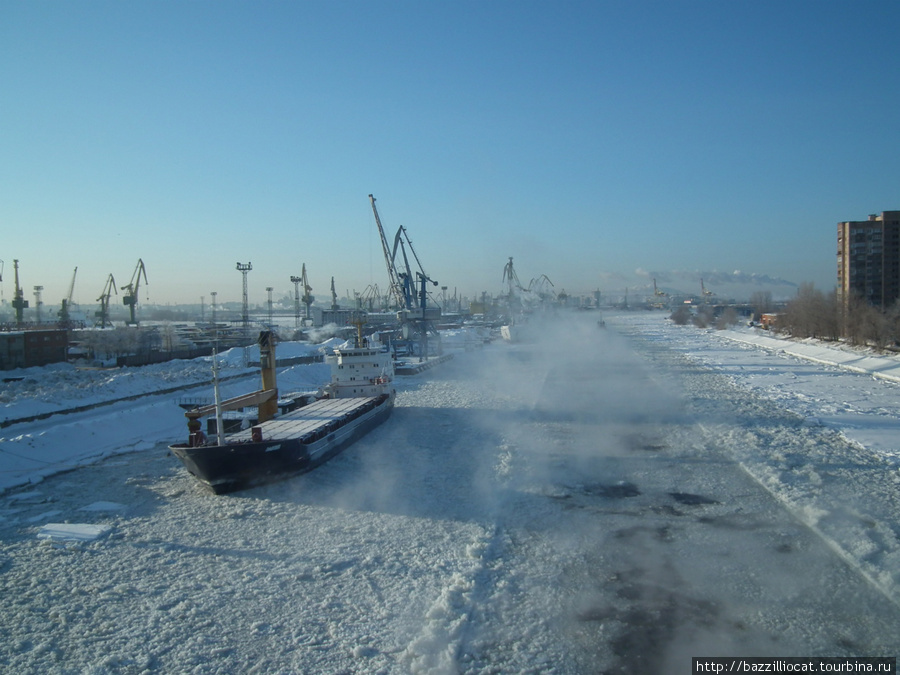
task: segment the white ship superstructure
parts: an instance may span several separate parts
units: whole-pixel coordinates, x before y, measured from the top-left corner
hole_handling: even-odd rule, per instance
[[[325,357],[331,368],[331,381],[325,388],[325,394],[332,398],[349,398],[375,396],[392,392],[392,384],[394,372],[392,356],[389,352],[369,347],[351,347],[349,348],[336,348],[333,355]]]

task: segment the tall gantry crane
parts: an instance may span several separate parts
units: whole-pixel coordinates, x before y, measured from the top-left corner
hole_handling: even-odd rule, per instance
[[[112,326],[109,316],[109,305],[111,296],[113,293],[117,294],[116,285],[112,272],[110,274],[105,284],[100,296],[97,300],[100,304],[100,309],[94,314],[98,321],[94,323],[101,328],[105,328],[107,325]]]
[[[669,294],[659,289],[658,290],[656,278],[653,278],[654,296],[659,297],[665,297]]]
[[[314,296],[311,295],[312,288],[309,284],[306,269],[304,263],[302,267],[302,282],[304,289],[302,300],[306,308],[305,313],[305,318],[308,323],[311,319],[310,310],[311,309],[311,305],[314,301]]]
[[[437,287],[438,282],[430,278],[425,271],[408,235],[406,228],[401,225],[398,229],[393,242],[393,247],[389,246],[375,203],[375,197],[370,194],[369,196],[382,244],[390,283],[391,290],[401,310],[411,311],[413,315],[422,313],[425,308],[425,294],[426,282],[430,282]],[[413,271],[407,252],[407,247],[419,270]],[[402,266],[400,266],[397,256],[398,248],[402,258]]]
[[[372,194],[368,194],[382,244],[389,279],[390,293],[393,295],[398,307],[403,308],[407,307],[407,302],[408,294],[404,290],[404,285],[400,278],[394,263],[394,257],[396,253],[397,240],[395,237],[394,251],[392,252],[387,240],[375,203],[376,200]]]
[[[35,285],[33,289],[35,301],[35,315],[37,324],[41,324],[43,319],[42,314],[43,301],[42,300],[42,293],[44,289],[44,285]]]
[[[295,321],[296,327],[300,327],[301,323],[300,314],[300,306],[301,298],[306,307],[305,318],[308,322],[310,318],[310,307],[314,299],[310,292],[313,288],[309,285],[304,262],[302,266],[302,271],[300,276],[291,276],[291,280],[295,286]],[[301,283],[303,286],[303,296],[300,295],[299,288]]]
[[[130,313],[130,318],[127,325],[137,325],[135,310],[138,300],[138,292],[142,276],[145,284],[148,284],[145,267],[142,259],[139,259],[131,280],[127,285],[121,287],[121,290],[126,291],[123,297],[123,304],[129,307]]]
[[[528,290],[537,295],[541,301],[546,302],[553,300],[553,293],[550,289],[554,288],[554,285],[546,274],[542,274],[540,277],[534,278],[529,282]]]
[[[404,338],[421,343],[420,355],[423,359],[427,354],[428,333],[438,337],[434,322],[440,319],[442,309],[438,306],[427,308],[427,283],[438,286],[438,282],[428,276],[412,244],[405,227],[399,226],[393,242],[393,247],[389,246],[375,203],[375,198],[371,193],[369,197],[381,240],[390,283],[390,290],[400,308],[398,313]],[[413,271],[407,251],[407,247],[419,269]],[[402,259],[402,268],[397,258],[398,248]],[[441,344],[437,341],[439,354]]]
[[[24,321],[24,309],[28,308],[29,304],[27,300],[24,299],[24,292],[19,283],[18,266],[19,260],[14,258],[15,294],[11,305],[14,307],[16,316],[16,322],[19,327]]]
[[[67,297],[62,300],[61,308],[57,314],[59,319],[59,325],[64,328],[71,325],[70,312],[74,291],[75,281],[77,273],[77,265],[74,270],[68,292]]]
[[[381,296],[377,284],[369,284],[359,297],[362,309],[367,305],[369,312],[374,312],[376,308],[374,303],[381,301]]]
[[[517,292],[526,290],[521,284],[513,265],[513,257],[509,257],[508,262],[504,267],[502,279],[501,283],[506,283],[508,286],[508,298],[511,300]]]

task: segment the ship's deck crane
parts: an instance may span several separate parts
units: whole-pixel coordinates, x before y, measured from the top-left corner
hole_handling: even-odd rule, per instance
[[[138,292],[142,275],[145,284],[148,284],[145,267],[142,259],[139,259],[131,280],[127,285],[121,287],[121,290],[126,291],[123,297],[123,304],[129,307],[130,313],[130,318],[127,325],[137,325],[135,310],[138,299]]]
[[[100,304],[100,309],[94,314],[98,321],[95,325],[99,325],[100,328],[105,328],[107,325],[112,326],[109,316],[109,306],[111,295],[117,293],[115,280],[111,272],[100,296],[97,300]]]

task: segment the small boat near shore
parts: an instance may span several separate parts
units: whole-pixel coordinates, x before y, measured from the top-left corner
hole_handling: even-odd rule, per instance
[[[392,411],[395,399],[393,362],[389,352],[363,345],[360,329],[355,347],[337,349],[325,359],[331,365],[331,381],[321,389],[313,402],[304,404],[303,399],[279,401],[275,378],[275,337],[266,330],[259,336],[262,389],[256,392],[187,411],[189,437],[187,442],[170,445],[169,449],[197,479],[217,495],[279,480],[311,470],[337,454],[387,419]],[[229,434],[221,433],[223,411],[242,409],[250,406],[258,406],[258,418],[252,426]],[[215,439],[210,439],[203,433],[200,419],[216,414]]]

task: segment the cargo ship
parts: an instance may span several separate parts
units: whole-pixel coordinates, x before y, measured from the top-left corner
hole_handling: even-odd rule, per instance
[[[325,357],[331,368],[331,379],[308,404],[302,397],[279,399],[276,385],[274,336],[268,331],[261,332],[259,338],[262,387],[259,391],[220,402],[216,386],[216,403],[187,410],[189,436],[187,442],[170,445],[169,449],[200,482],[217,495],[280,480],[309,471],[337,454],[387,419],[394,406],[393,363],[390,352],[365,345],[360,326],[355,346],[335,349],[333,354]],[[257,406],[257,418],[241,430],[225,434],[222,413]],[[216,415],[216,422],[208,436],[202,432],[201,418]]]

